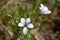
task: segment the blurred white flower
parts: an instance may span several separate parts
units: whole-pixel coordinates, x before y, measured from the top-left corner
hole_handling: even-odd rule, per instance
[[[41,14],[50,14],[52,12],[47,8],[49,7],[42,5],[44,4],[40,4],[41,7],[38,8],[41,10]]]
[[[20,21],[18,25],[19,27],[25,27],[23,28],[23,33],[25,35],[27,34],[28,30],[27,27],[29,28],[34,28],[34,25],[32,23],[30,23],[31,22],[31,19],[30,18],[24,19],[24,18],[21,18]],[[26,26],[28,26],[26,27]]]

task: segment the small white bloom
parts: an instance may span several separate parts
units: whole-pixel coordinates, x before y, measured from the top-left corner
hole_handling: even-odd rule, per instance
[[[27,28],[28,27],[29,28],[34,28],[34,26],[31,22],[30,24],[31,20],[30,18],[25,19],[23,18],[22,17],[20,21],[22,22],[19,22],[18,26],[21,27],[25,27],[24,28],[23,31],[24,36],[26,33],[27,35],[27,30],[28,32]],[[23,26],[28,26],[26,27]]]
[[[23,30],[23,34],[26,35],[28,30],[27,27],[24,27]]]
[[[48,10],[48,7],[43,5],[44,4],[40,4],[41,7],[38,8],[40,9],[42,14],[50,14],[51,12],[52,11]]]

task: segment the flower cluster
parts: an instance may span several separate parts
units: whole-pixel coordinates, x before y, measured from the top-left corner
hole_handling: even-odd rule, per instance
[[[26,35],[28,30],[27,27],[30,28],[34,28],[34,26],[31,22],[30,24],[31,20],[32,19],[28,18],[27,19],[21,18],[19,23],[18,26],[20,27],[24,27],[23,30],[23,34]]]
[[[18,24],[19,27],[24,27],[23,30],[23,34],[26,35],[28,31],[27,27],[28,28],[34,28],[34,26],[31,22],[31,20],[32,19],[28,18],[27,19],[21,18],[19,23]],[[39,8],[41,12],[41,14],[50,14],[52,12],[47,8],[49,7],[42,5],[44,4],[40,4],[40,7]]]

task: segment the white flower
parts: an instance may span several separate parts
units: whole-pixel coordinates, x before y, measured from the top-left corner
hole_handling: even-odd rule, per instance
[[[48,7],[43,5],[44,4],[40,4],[41,7],[38,8],[40,9],[42,14],[50,14],[51,12],[52,11],[48,10]]]
[[[32,23],[30,23],[31,22],[31,19],[30,18],[24,19],[24,18],[21,18],[21,20],[20,20],[21,22],[20,21],[18,25],[19,27],[25,27],[23,28],[23,34],[26,35],[28,31],[27,27],[29,28],[34,28],[34,25]],[[26,27],[26,26],[28,26]]]

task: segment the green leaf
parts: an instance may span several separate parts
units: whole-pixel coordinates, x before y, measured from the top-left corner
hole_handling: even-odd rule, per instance
[[[28,34],[26,35],[24,40],[33,40],[33,38],[31,34]]]

